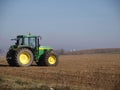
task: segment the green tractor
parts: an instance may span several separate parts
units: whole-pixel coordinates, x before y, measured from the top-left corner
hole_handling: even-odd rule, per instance
[[[15,45],[10,46],[9,51],[7,53],[6,57],[7,61],[10,66],[30,66],[34,60],[38,66],[56,66],[58,63],[58,58],[56,54],[53,50],[53,48],[46,46],[40,46],[39,42],[41,38],[40,36],[35,36],[28,34],[30,35],[18,35],[16,39],[12,39],[12,40],[16,40],[16,41]]]

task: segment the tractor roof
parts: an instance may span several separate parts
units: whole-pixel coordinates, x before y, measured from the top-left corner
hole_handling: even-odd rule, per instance
[[[26,38],[31,37],[39,37],[41,36],[29,35],[19,35],[16,37],[22,37]]]

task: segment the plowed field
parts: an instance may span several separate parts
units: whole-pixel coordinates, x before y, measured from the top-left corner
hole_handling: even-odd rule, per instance
[[[89,54],[87,55],[63,55],[59,57],[59,62],[58,66],[54,67],[48,67],[38,66],[34,63],[29,67],[10,67],[7,63],[5,59],[6,58],[0,58],[0,76],[11,77],[18,77],[27,80],[32,80],[38,82],[36,81],[41,81],[48,85],[68,86],[75,87],[79,87],[80,86],[89,87],[93,89],[100,90],[120,90],[120,54]]]

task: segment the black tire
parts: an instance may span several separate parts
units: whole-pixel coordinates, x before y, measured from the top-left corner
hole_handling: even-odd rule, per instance
[[[47,52],[46,53],[44,58],[46,59],[44,59],[46,67],[47,66],[57,66],[58,64],[58,57],[56,53],[52,50]],[[52,61],[49,59],[54,59]]]
[[[11,49],[11,50],[8,51],[6,57],[6,59],[9,65],[12,66],[16,66],[15,60],[14,62],[15,56],[14,56],[16,52],[17,51],[15,51]]]
[[[15,57],[15,59],[14,59],[16,63],[16,66],[25,66],[23,67],[27,66],[30,66],[32,63],[34,59],[34,57],[32,51],[26,48],[21,48],[23,49],[20,49],[16,52]],[[30,60],[27,60],[26,57],[29,59]],[[27,61],[27,63],[23,63],[26,62],[26,59]],[[24,54],[23,57],[21,55]],[[21,56],[22,57],[22,61],[21,58]],[[25,57],[25,55],[26,55],[26,56]]]

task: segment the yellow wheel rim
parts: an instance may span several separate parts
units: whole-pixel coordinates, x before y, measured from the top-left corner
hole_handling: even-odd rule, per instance
[[[28,64],[30,61],[30,54],[28,52],[24,52],[20,54],[19,59],[22,64]]]
[[[51,55],[48,59],[49,64],[55,64],[56,62],[56,57],[53,55]]]

